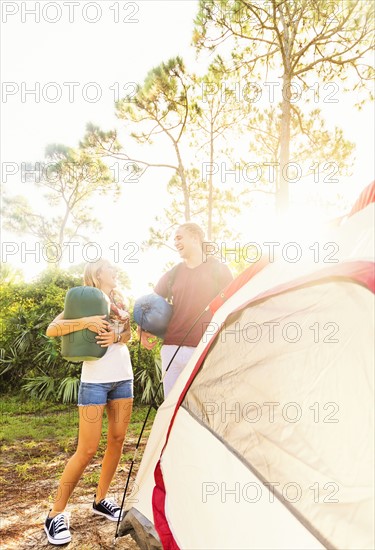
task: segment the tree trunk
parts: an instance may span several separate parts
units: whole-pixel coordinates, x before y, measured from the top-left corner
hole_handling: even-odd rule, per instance
[[[291,112],[290,95],[291,91],[290,87],[291,81],[290,74],[284,72],[283,79],[283,92],[280,137],[280,163],[278,173],[278,177],[276,193],[276,212],[279,214],[287,210],[289,203],[289,192],[288,171],[286,170],[286,166],[289,162],[290,152],[290,132]]]
[[[209,180],[208,185],[209,183],[208,204],[208,217],[207,234],[207,238],[210,242],[212,239],[212,225],[213,203],[213,180],[212,167],[209,176]],[[213,167],[214,157],[213,131],[213,124],[211,120],[210,137],[210,166]]]
[[[178,145],[175,141],[174,144],[178,162],[178,171],[181,181],[184,199],[184,208],[185,222],[189,222],[191,217],[190,206],[189,193],[188,191],[185,172],[181,157],[178,146]]]
[[[59,229],[59,245],[60,249],[62,252],[61,256],[56,263],[56,267],[58,267],[59,269],[63,256],[63,252],[65,249],[63,243],[64,243],[64,239],[65,229],[70,213],[70,209],[67,203],[66,204],[66,209],[65,214],[63,220]]]

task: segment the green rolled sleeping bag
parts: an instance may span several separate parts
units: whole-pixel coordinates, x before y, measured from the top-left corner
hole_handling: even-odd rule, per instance
[[[110,304],[109,300],[103,292],[97,288],[89,286],[80,286],[72,288],[68,291],[65,299],[64,314],[64,319],[74,319],[96,315],[107,315],[107,321],[110,309]],[[84,329],[62,336],[61,352],[64,359],[73,362],[96,360],[104,356],[108,348],[102,348],[96,341],[96,333],[88,329]]]

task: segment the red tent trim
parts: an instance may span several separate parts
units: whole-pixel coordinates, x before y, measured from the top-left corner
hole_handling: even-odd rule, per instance
[[[155,469],[154,476],[156,485],[153,491],[152,500],[152,504],[154,519],[154,523],[160,538],[164,550],[180,550],[180,549],[173,536],[166,518],[165,507],[166,492],[162,473],[159,460]]]
[[[212,314],[213,314],[221,307],[223,303],[242,287],[253,277],[258,273],[267,265],[268,265],[269,261],[262,257],[259,261],[253,264],[248,268],[244,271],[232,281],[214,298],[208,306]]]
[[[349,217],[363,209],[375,201],[375,181],[370,184],[363,190],[354,204],[349,214],[348,215]]]

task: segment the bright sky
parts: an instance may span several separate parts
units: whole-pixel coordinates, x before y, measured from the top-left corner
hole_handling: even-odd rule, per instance
[[[2,123],[1,156],[4,182],[4,164],[43,160],[45,146],[50,143],[61,143],[75,148],[84,134],[86,123],[92,122],[107,130],[119,125],[115,118],[113,102],[118,89],[120,96],[132,90],[133,83],[142,82],[148,70],[173,56],[181,55],[193,70],[201,70],[202,60],[197,64],[191,41],[193,22],[198,4],[197,0],[162,1],[158,0],[79,2],[44,2],[22,1],[1,1],[2,19],[1,37],[2,93],[1,113]],[[178,256],[169,250],[153,250],[143,254],[137,248],[148,236],[148,229],[167,202],[165,186],[172,172],[152,169],[143,176],[140,184],[124,184],[121,198],[116,204],[109,198],[97,200],[95,211],[104,228],[98,235],[92,235],[92,241],[98,243],[103,255],[114,261],[114,253],[119,250],[119,259],[132,280],[132,294],[136,296],[148,291],[148,283],[157,281],[167,261],[178,261]],[[342,126],[348,138],[358,144],[353,178],[342,182],[342,189],[351,199],[373,179],[373,107],[369,106],[359,113],[352,108],[353,98],[339,93],[339,104],[318,105],[323,108],[330,123]],[[2,241],[16,243],[15,253],[8,256],[7,261],[23,269],[28,279],[45,267],[44,259],[22,254],[22,249],[33,246],[33,239],[26,237],[20,238],[3,230]],[[4,189],[8,195],[22,194],[37,208],[42,199],[31,183],[19,184],[20,175],[8,176]],[[253,224],[267,224],[260,199],[259,206],[252,215]],[[74,256],[74,263],[80,263],[83,259],[81,251]],[[243,236],[248,239],[246,230],[250,225],[242,222]],[[62,94],[54,103],[56,90]],[[26,92],[36,87],[37,95]],[[162,159],[164,151],[156,152]],[[36,15],[29,12],[34,7]]]

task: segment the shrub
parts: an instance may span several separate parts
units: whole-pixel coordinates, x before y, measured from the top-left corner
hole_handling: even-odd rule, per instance
[[[60,355],[60,339],[49,338],[44,334],[48,325],[63,309],[66,292],[69,288],[83,284],[81,277],[59,270],[47,270],[33,283],[17,282],[0,282],[0,298],[2,305],[2,311],[0,319],[1,332],[0,337],[0,361],[1,393],[18,392],[22,390],[34,398],[64,402],[75,402],[77,398],[81,365],[67,362]],[[142,348],[139,352],[134,321],[132,325],[133,339],[129,344],[135,378],[135,402],[151,403],[156,401],[160,403],[160,397],[154,397],[160,381],[160,368],[156,360],[158,349],[151,352]]]

